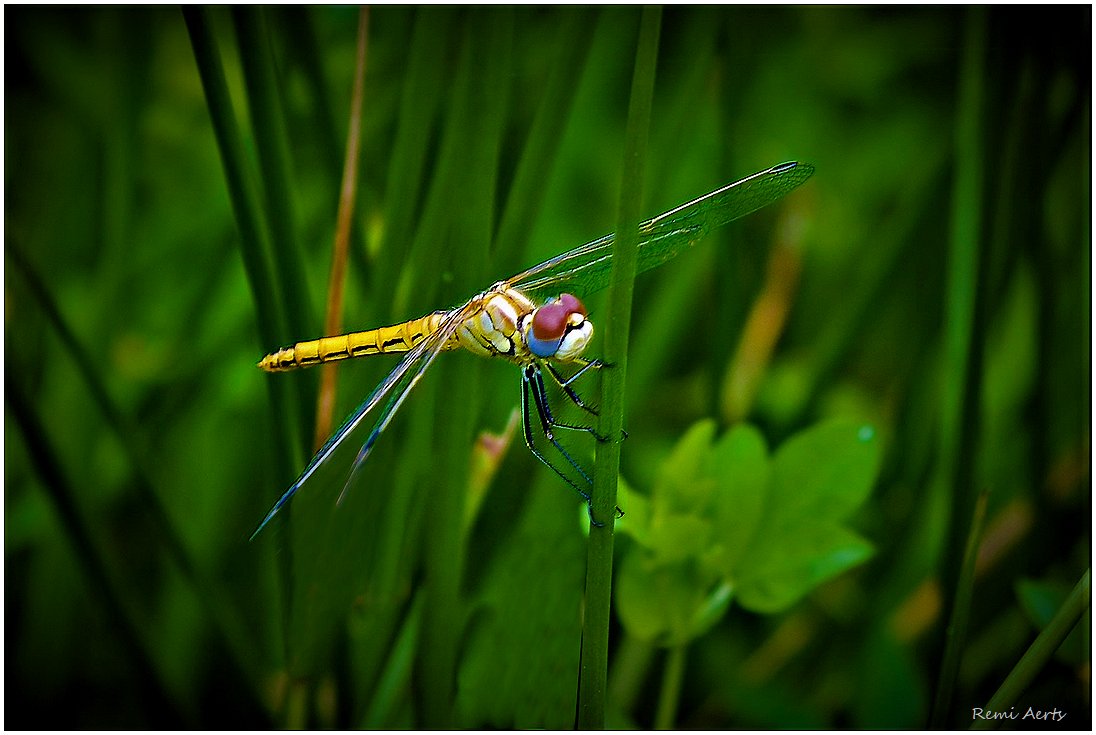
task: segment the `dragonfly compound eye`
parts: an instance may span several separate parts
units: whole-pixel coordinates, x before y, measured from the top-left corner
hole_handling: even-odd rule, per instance
[[[558,303],[564,307],[569,314],[579,314],[583,317],[587,317],[587,311],[585,307],[579,299],[573,295],[564,293],[559,298]]]
[[[540,307],[533,315],[531,328],[527,334],[526,339],[530,351],[538,357],[547,358],[570,359],[559,353],[565,352],[573,356],[580,341],[583,348],[589,336],[584,334],[587,324],[586,309],[577,298],[569,294],[563,294],[558,298]]]
[[[532,326],[533,335],[539,340],[546,341],[553,341],[562,338],[568,327],[579,327],[586,320],[587,312],[581,301],[571,294],[562,294],[559,298],[540,307],[534,315]]]
[[[537,309],[533,317],[532,334],[539,341],[557,341],[562,338],[567,326],[570,313],[561,302],[551,302]]]

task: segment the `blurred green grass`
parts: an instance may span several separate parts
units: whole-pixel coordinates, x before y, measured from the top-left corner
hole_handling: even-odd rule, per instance
[[[462,530],[459,511],[472,432],[501,431],[519,398],[514,369],[460,354],[443,356],[378,444],[365,481],[334,507],[351,455],[296,499],[288,521],[250,545],[246,539],[308,452],[310,406],[271,408],[269,388],[313,393],[316,375],[264,377],[253,364],[270,349],[241,256],[240,234],[187,28],[177,9],[6,9],[5,174],[5,502],[6,726],[16,728],[89,728],[463,725],[566,727],[573,722],[583,563],[574,495],[519,446],[511,446],[473,526]],[[747,355],[763,355],[741,413],[774,445],[823,417],[870,419],[885,437],[883,475],[855,526],[878,550],[869,564],[830,582],[783,616],[765,617],[734,610],[690,654],[678,715],[678,727],[924,727],[939,671],[948,602],[975,494],[989,488],[985,560],[976,570],[966,649],[946,722],[964,728],[1035,638],[1014,588],[1021,579],[1071,588],[1090,562],[1091,326],[1091,9],[989,9],[979,86],[982,107],[959,137],[960,63],[970,17],[960,8],[668,8],[664,11],[642,209],[652,215],[780,160],[809,160],[817,175],[789,199],[717,233],[671,264],[636,279],[621,474],[644,488],[677,440],[700,417],[721,417],[722,390]],[[501,278],[613,228],[639,11],[627,8],[375,8],[371,12],[357,218],[343,324],[351,329],[386,324],[452,305]],[[279,232],[301,255],[268,295],[300,325],[275,336],[285,342],[319,335],[354,62],[357,8],[268,9],[257,20],[219,8],[207,12],[256,193],[279,183],[292,211]],[[1090,722],[1087,661],[1050,663],[1024,696]],[[956,331],[955,298],[977,301],[965,354],[977,371],[957,398],[967,405],[963,444],[953,436],[944,335]],[[632,655],[613,629],[609,679],[634,677],[636,691],[656,691],[663,654]],[[341,368],[336,415],[348,413],[395,364],[382,357]],[[976,278],[948,282],[955,217],[978,214]],[[257,107],[240,58],[266,43],[279,102]],[[286,180],[263,167],[262,125],[284,126]],[[640,696],[609,704],[611,724],[651,726],[654,708]],[[787,321],[756,314],[764,294],[781,293]],[[982,181],[972,200],[955,197],[962,166]],[[448,664],[430,657],[431,639],[453,647]],[[743,337],[767,325],[771,352]],[[492,663],[511,686],[491,693]],[[946,473],[955,450],[966,473]],[[604,298],[587,300],[596,325]]]

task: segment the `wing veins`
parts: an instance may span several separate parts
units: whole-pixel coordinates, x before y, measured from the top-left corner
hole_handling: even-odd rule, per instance
[[[778,199],[804,182],[813,172],[813,166],[801,163],[784,163],[756,173],[671,209],[640,224],[640,264],[637,272],[645,271],[666,261],[707,233],[711,228],[740,218]],[[531,290],[544,289],[554,284],[581,281],[585,275],[593,282],[592,291],[605,287],[607,276],[597,281],[598,269],[608,271],[615,235],[611,233],[545,261],[509,279],[506,283],[513,288]],[[663,249],[651,246],[668,240],[669,244]],[[681,247],[674,248],[675,240]]]
[[[363,446],[363,451],[370,447],[387,426],[407,395],[469,314],[473,311],[473,302],[469,301],[449,313],[435,332],[412,348],[400,362],[340,426],[316,453],[303,471],[270,510],[250,538],[254,539],[322,464],[332,455],[341,444],[394,388],[398,387],[410,373],[409,382],[401,391],[392,397]],[[360,452],[351,473],[351,479],[364,458]]]

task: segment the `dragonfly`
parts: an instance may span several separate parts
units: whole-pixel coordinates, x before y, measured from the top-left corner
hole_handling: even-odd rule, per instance
[[[521,369],[521,409],[524,440],[529,452],[573,487],[586,502],[593,525],[602,525],[591,516],[591,477],[557,439],[556,429],[581,430],[604,442],[592,427],[558,421],[550,406],[544,373],[582,411],[595,415],[597,410],[585,403],[573,385],[583,375],[605,366],[601,361],[582,356],[593,335],[593,325],[584,305],[574,293],[589,294],[609,285],[615,235],[609,234],[556,256],[496,284],[454,308],[390,326],[299,342],[266,355],[257,365],[266,372],[279,372],[339,360],[377,354],[404,354],[400,362],[320,448],[305,468],[269,511],[250,538],[254,539],[360,425],[375,414],[374,425],[357,454],[340,495],[340,502],[377,442],[417,383],[442,352],[464,349],[477,355],[505,359]],[[787,162],[768,168],[695,199],[640,224],[636,273],[662,265],[699,241],[713,229],[765,207],[800,186],[813,174],[814,167],[803,162]],[[547,447],[537,446],[532,410]],[[542,293],[555,294],[540,302],[533,297]],[[567,377],[559,366],[576,370]]]

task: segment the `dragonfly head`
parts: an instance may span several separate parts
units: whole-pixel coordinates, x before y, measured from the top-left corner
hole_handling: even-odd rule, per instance
[[[587,318],[587,311],[579,299],[570,294],[563,294],[540,307],[533,313],[530,326],[525,335],[527,345],[532,353],[538,357],[554,359],[565,362],[573,360],[581,356],[592,336],[593,326]]]

